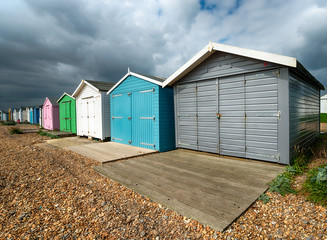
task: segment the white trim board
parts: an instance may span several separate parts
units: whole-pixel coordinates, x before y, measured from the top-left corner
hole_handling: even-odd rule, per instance
[[[296,58],[275,54],[259,51],[222,44],[210,42],[206,47],[201,50],[187,62],[163,82],[162,87],[172,84],[180,79],[192,70],[206,59],[216,51],[224,52],[237,55],[265,61],[282,65],[297,68],[297,62]]]
[[[128,76],[132,76],[148,81],[157,85],[162,86],[163,83],[156,80],[143,75],[132,72],[129,71],[129,72],[122,77],[107,93],[107,95],[109,94],[123,82]]]
[[[57,100],[57,102],[58,104],[60,100],[66,95],[74,99],[76,98],[74,97],[69,94],[65,92],[64,92],[61,97]]]
[[[89,86],[98,92],[99,92],[99,89],[94,86],[90,83],[83,79],[76,89],[72,95],[73,97],[77,97],[76,96],[80,90],[81,90],[84,85],[84,84]]]

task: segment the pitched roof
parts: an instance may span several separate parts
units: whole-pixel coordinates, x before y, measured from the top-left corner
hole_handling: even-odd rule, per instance
[[[293,68],[305,75],[309,80],[321,89],[324,89],[324,86],[314,77],[298,62],[296,58],[275,54],[259,51],[232,46],[223,44],[214,43],[210,42],[207,46],[200,51],[168,78],[162,85],[164,87],[168,85],[171,85],[179,80],[191,71],[205,60],[214,53],[218,51],[237,55],[251,58],[281,65]]]
[[[107,91],[111,89],[115,84],[116,83],[110,82],[105,82],[90,80],[85,80],[83,79],[72,95],[74,98],[77,94],[82,88],[85,84],[93,88],[98,91]]]
[[[65,92],[64,92],[58,100],[57,98],[57,102],[58,104],[60,100],[66,95],[74,99],[76,99],[71,95],[73,94],[69,94]]]
[[[147,75],[137,73],[128,71],[128,73],[123,76],[107,93],[108,94],[109,94],[116,88],[129,76],[134,76],[141,79],[145,80],[158,85],[161,86],[166,79],[164,78],[158,77]]]
[[[103,91],[107,91],[115,85],[115,83],[109,82],[94,81],[92,80],[84,80],[86,81],[98,89],[98,90]]]
[[[54,106],[58,106],[57,99],[58,98],[50,97],[52,98],[48,98],[52,105]]]

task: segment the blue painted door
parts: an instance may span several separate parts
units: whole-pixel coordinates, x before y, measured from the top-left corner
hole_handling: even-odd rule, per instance
[[[146,148],[155,149],[154,134],[154,129],[153,129],[155,118],[153,111],[153,99],[154,89],[145,90],[136,92],[133,92],[132,97],[132,139],[133,145]]]
[[[112,119],[111,134],[112,141],[125,144],[132,144],[131,131],[131,123],[132,119],[131,112],[131,94],[129,93],[126,93],[122,94],[112,95],[111,102],[112,100],[112,116],[111,114]]]

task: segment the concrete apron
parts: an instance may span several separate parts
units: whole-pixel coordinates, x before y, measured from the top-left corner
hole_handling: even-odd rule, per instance
[[[218,231],[222,231],[226,228],[255,202],[260,195],[268,189],[267,183],[271,181],[275,176],[283,170],[283,166],[264,162],[226,158],[215,155],[180,149],[173,151],[136,158],[102,165],[94,167],[95,171],[106,177],[110,178],[132,189],[136,192],[149,198],[187,217],[195,219],[204,225],[208,225]]]
[[[82,155],[93,159],[102,163],[106,163],[108,162],[131,158],[145,155],[158,152],[157,150],[153,150],[144,148],[142,148],[123,144],[112,142],[105,142],[101,143],[95,143],[78,145],[66,147],[64,148],[73,151]]]

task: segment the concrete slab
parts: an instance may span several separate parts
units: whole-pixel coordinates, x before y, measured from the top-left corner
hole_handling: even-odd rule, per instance
[[[271,181],[278,173],[282,172],[283,166],[274,164],[257,161],[233,159],[222,157],[215,155],[180,149],[178,150],[126,160],[94,167],[96,171],[105,176],[117,181],[141,194],[174,210],[185,216],[198,220],[202,224],[208,225],[219,231],[223,231],[238,217],[268,188],[267,183]]]
[[[76,137],[68,137],[56,139],[53,139],[47,140],[47,143],[57,147],[63,148],[67,148],[73,146],[78,146],[88,144],[96,144],[97,142],[86,139],[88,138],[83,138],[75,136]]]
[[[158,152],[157,150],[148,149],[112,142],[106,142],[102,143],[98,143],[83,145],[70,146],[65,148],[80,154],[84,156],[89,157],[99,162],[104,163],[124,159],[136,157]]]

